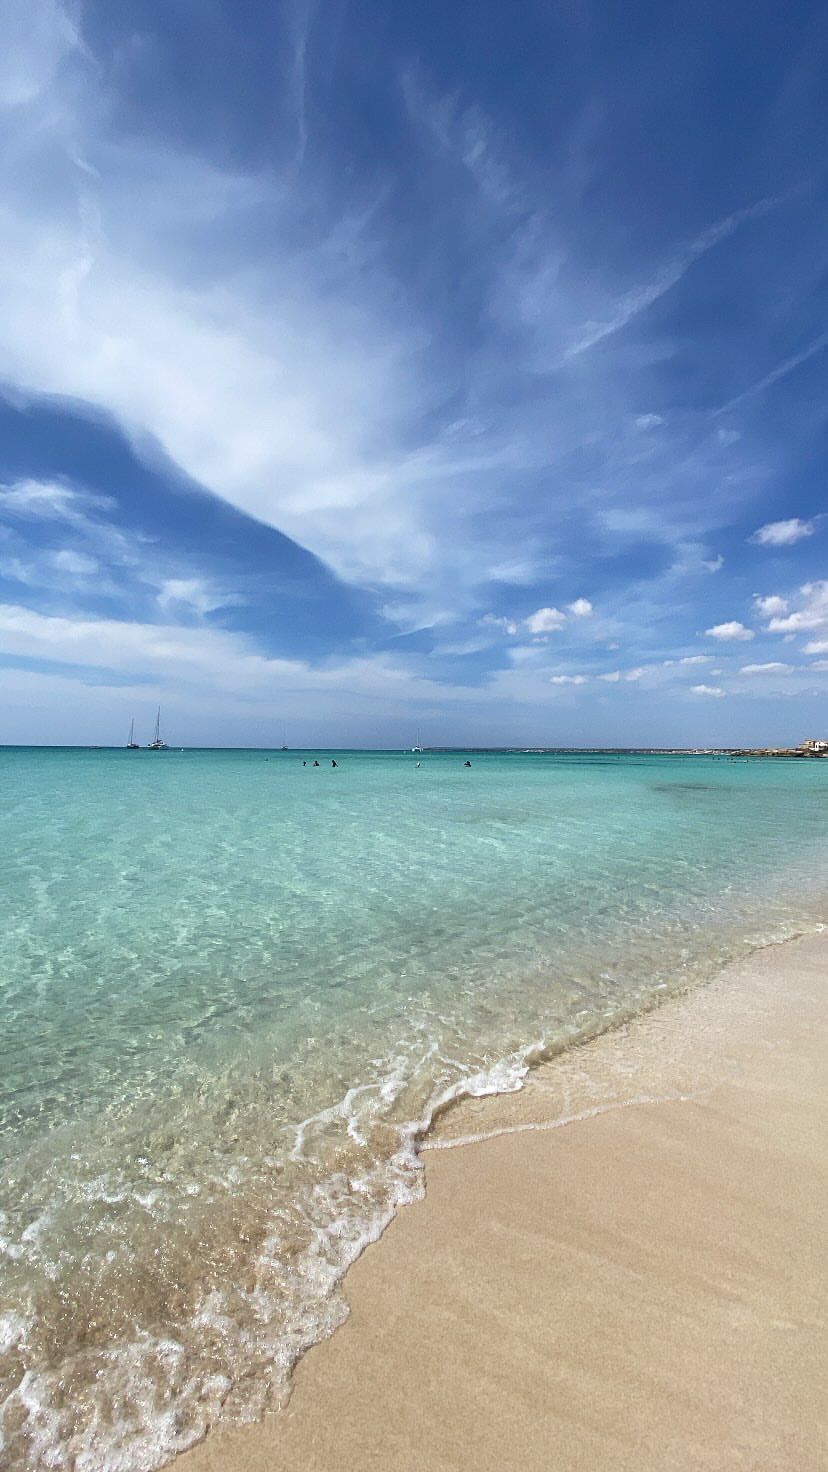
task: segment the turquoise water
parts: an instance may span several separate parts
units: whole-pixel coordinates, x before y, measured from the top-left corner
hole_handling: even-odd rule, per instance
[[[517,1088],[529,1062],[678,986],[709,975],[748,946],[786,937],[825,918],[818,880],[828,853],[828,764],[635,755],[473,755],[470,770],[456,754],[344,753],[303,768],[302,753],[97,751],[0,749],[0,1049],[0,1384],[4,1466],[150,1469],[199,1437],[216,1416],[254,1416],[283,1397],[296,1356],[342,1317],[337,1285],[345,1266],[421,1183],[415,1145],[436,1108],[460,1094]]]

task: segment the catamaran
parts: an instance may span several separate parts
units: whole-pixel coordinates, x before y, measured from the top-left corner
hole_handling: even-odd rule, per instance
[[[417,740],[415,745],[410,748],[411,753],[423,754],[424,750],[421,744],[421,737],[419,727],[417,733]]]
[[[134,741],[134,717],[131,722],[128,741],[126,745],[126,749],[131,750],[136,750],[140,749],[139,744]]]
[[[147,750],[167,750],[169,746],[161,739],[160,732],[160,705],[157,711],[154,738],[148,745]]]

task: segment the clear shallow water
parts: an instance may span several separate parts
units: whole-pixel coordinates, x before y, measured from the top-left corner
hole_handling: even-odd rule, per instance
[[[783,938],[824,918],[817,882],[828,851],[828,762],[737,762],[712,758],[514,755],[459,757],[348,753],[314,771],[294,752],[91,752],[0,749],[0,1388],[3,1466],[149,1469],[197,1438],[217,1415],[253,1416],[282,1397],[296,1356],[342,1317],[336,1286],[346,1264],[420,1186],[415,1144],[436,1109],[457,1094],[518,1087],[528,1062],[692,979],[708,976],[747,946]]]

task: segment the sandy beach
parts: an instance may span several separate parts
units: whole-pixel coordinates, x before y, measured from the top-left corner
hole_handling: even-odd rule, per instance
[[[384,1469],[575,1469],[593,1472],[656,1469],[822,1469],[828,1437],[826,1308],[828,1081],[828,937],[816,935],[758,952],[718,980],[536,1070],[520,1095],[475,1101],[452,1111],[425,1153],[426,1199],[401,1212],[379,1243],[368,1249],[346,1278],[349,1320],[301,1362],[288,1408],[251,1428],[221,1427],[177,1463],[183,1472]]]

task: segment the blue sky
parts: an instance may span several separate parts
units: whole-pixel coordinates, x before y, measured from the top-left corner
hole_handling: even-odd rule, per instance
[[[280,744],[373,745],[424,743],[662,744],[793,741],[828,732],[828,509],[825,464],[828,381],[828,191],[826,185],[828,14],[819,3],[463,3],[373,4],[342,0],[3,1],[0,81],[0,741],[120,743],[132,716],[145,740],[159,700],[175,744]]]

